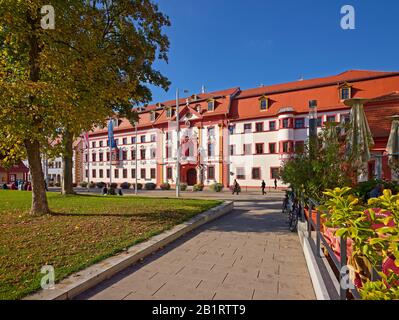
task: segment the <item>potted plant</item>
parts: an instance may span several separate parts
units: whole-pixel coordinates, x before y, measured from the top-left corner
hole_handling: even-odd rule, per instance
[[[182,191],[186,191],[188,186],[186,183],[182,183],[181,185],[180,183],[180,190]]]
[[[156,184],[151,182],[145,184],[145,189],[148,190],[155,190],[156,188]]]
[[[222,185],[224,184],[219,183],[215,183],[210,186],[211,191],[216,192],[220,192],[222,191],[224,186]]]
[[[168,182],[165,182],[161,184],[160,187],[162,190],[170,190],[171,186]]]
[[[200,183],[196,184],[193,186],[193,191],[203,191],[204,187],[204,184]]]
[[[131,184],[127,182],[124,182],[120,184],[121,189],[127,190],[128,189],[131,187]]]

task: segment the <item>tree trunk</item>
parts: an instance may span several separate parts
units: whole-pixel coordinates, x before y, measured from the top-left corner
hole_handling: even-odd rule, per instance
[[[73,155],[73,135],[68,131],[66,131],[63,138],[64,140],[64,153],[62,157],[63,165],[63,174],[62,189],[62,193],[63,195],[70,194],[74,194],[73,185],[73,163],[72,159]]]
[[[31,215],[39,215],[48,214],[50,211],[48,205],[44,181],[44,176],[42,168],[40,153],[40,144],[36,141],[32,142],[28,140],[25,140],[25,146],[27,153],[28,160],[30,168],[32,187],[32,200]]]

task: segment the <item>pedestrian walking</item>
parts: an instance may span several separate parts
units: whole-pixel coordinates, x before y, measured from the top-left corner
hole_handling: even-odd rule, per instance
[[[274,188],[276,191],[277,187],[277,182],[278,184],[276,177],[274,180]]]
[[[234,196],[235,192],[238,196],[240,191],[240,186],[236,179],[234,181],[233,188],[233,193],[232,193]]]
[[[264,180],[262,180],[261,188],[262,192],[262,195],[265,195],[266,194],[265,190],[266,186],[266,184]]]

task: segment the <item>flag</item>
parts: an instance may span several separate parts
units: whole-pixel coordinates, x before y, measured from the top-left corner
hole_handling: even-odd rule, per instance
[[[86,149],[90,148],[89,147],[89,137],[88,132],[85,132],[83,135],[84,144]]]
[[[112,119],[109,121],[108,128],[108,134],[109,146],[111,150],[116,148],[117,147],[116,144],[114,137],[114,122]]]

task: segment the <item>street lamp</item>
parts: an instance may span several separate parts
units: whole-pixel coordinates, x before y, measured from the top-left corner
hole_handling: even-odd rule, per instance
[[[176,122],[177,142],[177,146],[176,167],[177,173],[176,176],[176,198],[180,198],[180,126],[179,105],[179,90],[177,87],[176,92]],[[184,93],[188,93],[188,90],[184,90]]]
[[[138,193],[138,123],[137,121],[133,124],[135,124],[135,195],[139,194]]]
[[[312,159],[315,155],[317,148],[317,100],[310,100],[309,103],[309,148],[310,156]]]

